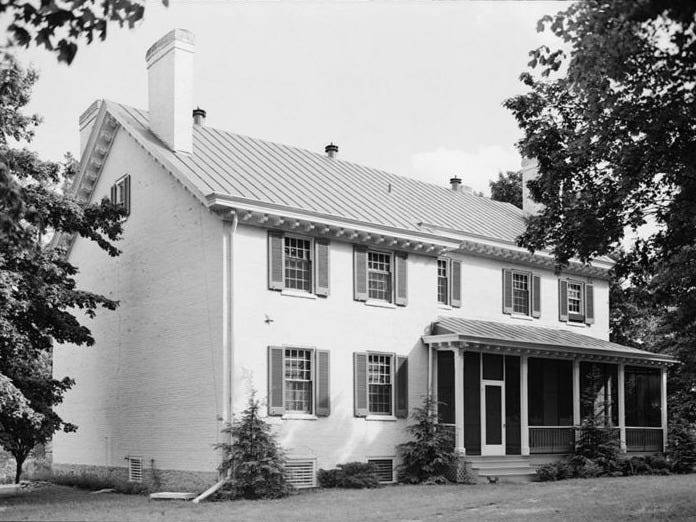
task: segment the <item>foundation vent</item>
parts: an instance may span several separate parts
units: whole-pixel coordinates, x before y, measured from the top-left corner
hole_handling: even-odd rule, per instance
[[[316,487],[316,461],[307,459],[303,460],[296,459],[298,460],[287,460],[285,465],[287,481],[295,487],[299,489]]]
[[[131,482],[135,482],[142,483],[143,477],[143,472],[142,457],[128,457],[128,466],[129,476],[128,480]]]
[[[393,459],[388,458],[386,459],[368,459],[368,463],[373,464],[375,468],[378,479],[380,483],[394,483],[394,474]]]

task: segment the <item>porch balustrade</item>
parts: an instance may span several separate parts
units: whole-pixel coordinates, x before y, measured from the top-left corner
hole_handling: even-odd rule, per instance
[[[530,453],[534,454],[545,453],[569,453],[574,450],[575,442],[575,428],[571,426],[557,426],[553,427],[545,426],[531,426],[529,430]]]
[[[626,447],[628,452],[659,452],[663,451],[663,429],[660,427],[655,428],[633,427],[626,427]]]

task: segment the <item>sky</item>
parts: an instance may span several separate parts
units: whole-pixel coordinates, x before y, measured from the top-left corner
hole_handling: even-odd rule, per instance
[[[536,21],[565,7],[558,2],[476,1],[444,2],[378,1],[230,2],[221,0],[170,0],[170,8],[148,0],[144,20],[129,31],[110,24],[107,40],[81,46],[71,66],[57,63],[54,55],[41,49],[17,50],[16,55],[24,65],[32,64],[40,73],[28,111],[44,116],[31,147],[45,159],[59,160],[67,150],[79,157],[78,117],[95,99],[104,98],[147,109],[147,78],[144,55],[150,45],[173,28],[186,28],[196,35],[194,103],[207,111],[206,125],[237,133],[321,152],[330,141],[340,145],[339,158],[445,186],[454,174],[476,190],[489,194],[488,181],[502,171],[519,169],[521,159],[514,143],[522,136],[511,113],[501,105],[506,98],[525,92],[518,75],[526,69],[529,51],[544,43],[555,43],[551,34],[536,32]]]

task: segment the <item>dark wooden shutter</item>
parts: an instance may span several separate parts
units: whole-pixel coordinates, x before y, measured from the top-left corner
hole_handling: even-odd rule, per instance
[[[283,387],[284,382],[284,348],[276,346],[268,346],[268,415],[282,415],[284,412]]]
[[[276,290],[282,290],[284,285],[283,262],[283,236],[282,232],[274,231],[268,231],[268,281],[269,289]]]
[[[459,261],[451,260],[451,273],[450,277],[451,281],[451,298],[450,303],[452,307],[461,307],[461,264]]]
[[[130,175],[126,175],[123,181],[124,187],[124,205],[127,215],[129,215],[131,210],[131,179]]]
[[[329,351],[323,350],[317,350],[316,353],[315,371],[316,381],[316,416],[329,416],[330,412],[330,368],[329,359],[330,361]]]
[[[407,295],[408,291],[407,256],[406,253],[397,252],[395,255],[395,279],[396,283],[395,294],[395,304],[402,306],[406,306],[408,301]]]
[[[513,303],[512,280],[512,270],[503,269],[503,313],[508,314],[512,314],[513,310]]]
[[[537,275],[532,274],[531,279],[532,279],[532,283],[531,287],[532,291],[532,317],[537,318],[541,317],[541,293],[540,284],[541,278]]]
[[[368,296],[367,287],[367,248],[356,245],[354,247],[354,299],[358,301],[366,301]]]
[[[367,385],[367,353],[354,353],[353,361],[354,363],[354,415],[357,417],[365,417],[368,413],[367,394],[368,396]]]
[[[319,296],[329,296],[329,241],[322,239],[315,240],[315,278],[316,282],[315,287],[315,293]]]
[[[117,189],[116,184],[115,184],[111,186],[110,191],[110,200],[112,204],[116,204],[117,202]]]
[[[568,321],[568,304],[567,295],[568,285],[566,280],[559,280],[559,320],[566,322]]]
[[[395,416],[398,418],[408,418],[408,357],[396,356],[395,366],[396,386]]]
[[[589,325],[590,324],[594,324],[594,315],[593,288],[593,284],[585,284],[585,323]]]

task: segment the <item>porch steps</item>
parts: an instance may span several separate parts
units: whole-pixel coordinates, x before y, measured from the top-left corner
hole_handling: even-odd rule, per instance
[[[466,458],[473,472],[481,482],[531,482],[535,475],[535,469],[530,464],[529,457],[511,456],[482,457],[480,456],[467,456]]]

